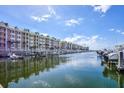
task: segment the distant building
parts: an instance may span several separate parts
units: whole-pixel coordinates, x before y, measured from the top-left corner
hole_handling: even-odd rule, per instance
[[[120,51],[124,50],[124,44],[119,44],[121,45],[117,45],[115,46],[115,50]]]

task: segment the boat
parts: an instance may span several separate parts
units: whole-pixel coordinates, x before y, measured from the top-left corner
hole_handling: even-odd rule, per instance
[[[11,53],[9,57],[11,58],[9,59],[23,59],[25,57],[17,55],[14,53],[12,54]]]
[[[112,53],[108,54],[108,60],[113,61],[117,61],[118,59],[118,54],[116,53]]]

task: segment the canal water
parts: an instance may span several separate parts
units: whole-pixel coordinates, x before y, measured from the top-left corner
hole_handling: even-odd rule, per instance
[[[53,88],[100,88],[98,87],[105,88],[124,87],[124,74],[122,73],[117,72],[115,66],[113,65],[102,64],[100,57],[99,58],[95,52],[86,52],[84,53],[80,53],[61,55],[52,56],[41,58],[27,58],[23,60],[13,60],[5,59],[7,60],[1,59],[0,60],[0,85],[7,88],[50,88],[48,87]]]

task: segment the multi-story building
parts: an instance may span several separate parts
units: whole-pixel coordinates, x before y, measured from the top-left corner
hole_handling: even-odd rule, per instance
[[[35,32],[34,39],[34,44],[36,52],[40,51],[39,50],[39,45],[40,47],[39,40],[39,33],[37,32]]]
[[[46,48],[45,44],[45,40],[46,40],[45,36],[41,35],[39,37],[39,48],[41,52],[45,51],[45,46]]]
[[[56,52],[57,53],[59,46],[59,39],[58,41],[55,37],[51,37],[50,40],[50,49],[52,52]]]
[[[29,38],[29,48],[31,52],[34,52],[34,38],[35,34],[31,32],[30,31]]]
[[[1,44],[1,49],[4,51],[12,51],[10,50],[15,51],[19,50],[20,52],[21,46],[21,31],[16,27],[9,26],[8,23],[0,22],[0,28],[1,38],[0,39],[1,41],[0,46]]]
[[[10,30],[10,33],[8,33],[8,38],[10,43],[10,46],[8,50],[10,49],[10,51],[20,51],[21,50],[21,31],[17,27],[14,27],[8,30]],[[10,38],[9,38],[9,34],[10,34]],[[9,32],[9,31],[8,31]]]
[[[4,24],[0,23],[0,47],[1,51],[4,50],[5,50],[6,44],[5,45],[6,41],[6,29]]]
[[[59,51],[63,51],[68,52],[66,51],[81,50],[88,49],[88,47],[79,46],[79,45],[71,43],[66,41],[62,41],[58,39],[54,38],[56,37],[44,36],[39,33],[40,32],[35,32],[35,33],[30,31],[29,29],[21,29],[17,27],[13,27],[4,22],[0,22],[0,53],[4,54],[3,53],[3,52],[6,53],[15,51],[13,52],[39,52],[48,51],[46,52],[52,51],[56,52]]]
[[[58,50],[60,46],[60,40],[55,38],[54,43],[54,49]]]
[[[50,49],[51,45],[51,43],[50,36],[45,36],[45,49],[48,50]]]

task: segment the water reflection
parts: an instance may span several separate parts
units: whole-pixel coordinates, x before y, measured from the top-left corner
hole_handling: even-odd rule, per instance
[[[124,73],[120,73],[116,70],[116,66],[111,64],[103,63],[102,63],[100,58],[98,57],[97,57],[96,53],[92,52],[87,52],[89,53],[84,53],[70,54],[57,56],[50,56],[42,58],[27,58],[24,60],[12,60],[14,61],[6,60],[0,60],[0,84],[4,87],[49,87],[60,87],[58,88],[67,87],[75,88],[77,87],[79,88],[84,87],[88,88],[99,87],[124,87]]]
[[[73,55],[73,57],[70,57],[70,61],[68,63],[70,64],[66,64],[70,66],[71,64],[72,68],[78,69],[87,68],[91,67],[89,68],[95,68],[99,67],[100,63],[101,62],[98,62],[96,53],[92,52],[88,52],[90,53],[82,53]]]
[[[103,76],[112,80],[116,81],[117,85],[117,87],[122,88],[124,87],[124,72],[118,72],[116,68],[116,65],[114,64],[110,64],[104,63],[104,67],[105,65],[103,72]]]
[[[4,87],[8,87],[8,84],[11,82],[19,83],[18,82],[20,78],[28,79],[31,75],[36,74],[34,75],[39,75],[39,72],[48,71],[52,68],[55,68],[57,64],[58,65],[62,63],[66,63],[68,59],[68,57],[66,57],[60,56],[60,57],[56,55],[57,56],[51,56],[44,58],[46,57],[42,58],[31,58],[31,59],[20,60],[16,61],[18,60],[10,61],[9,60],[7,61],[1,60],[0,65],[0,84]],[[45,83],[45,84],[47,83],[43,82],[41,83]],[[36,81],[35,83],[37,83]]]

